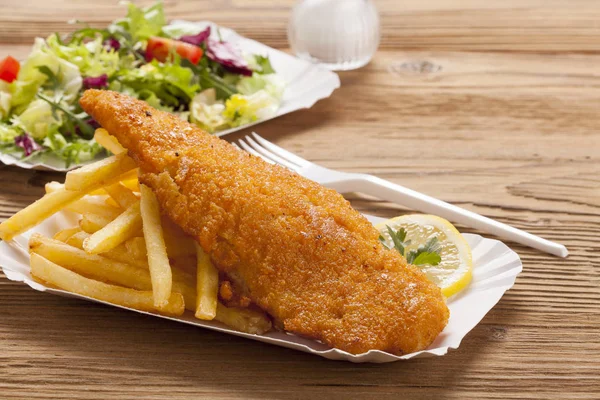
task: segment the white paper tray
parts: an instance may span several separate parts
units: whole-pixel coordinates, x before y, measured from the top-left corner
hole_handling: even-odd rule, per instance
[[[282,100],[281,106],[273,117],[257,121],[253,123],[219,132],[216,136],[222,136],[243,129],[297,110],[310,108],[319,100],[329,97],[335,89],[340,88],[340,81],[337,74],[318,65],[302,60],[253,40],[240,36],[233,30],[219,26],[211,22],[205,21],[196,23],[178,20],[171,23],[173,25],[191,25],[203,28],[210,25],[215,36],[218,28],[224,40],[235,44],[243,51],[255,54],[268,55],[275,71],[287,84]],[[38,160],[22,161],[12,155],[0,153],[0,162],[7,165],[14,165],[26,169],[65,171],[72,169],[84,164],[74,164],[66,168],[63,161],[50,155],[45,155]]]
[[[254,335],[242,333],[229,329],[220,323],[198,320],[188,313],[181,317],[171,317],[134,310],[129,310],[189,324],[255,340],[298,350],[334,360],[343,360],[359,363],[366,362],[381,363],[427,356],[440,356],[446,354],[449,349],[456,349],[468,332],[472,330],[500,299],[506,290],[513,286],[517,275],[521,272],[522,266],[519,256],[502,242],[486,238],[473,234],[464,234],[472,249],[474,266],[473,280],[468,288],[457,296],[449,299],[450,317],[448,325],[431,346],[426,350],[398,357],[381,351],[371,351],[356,356],[340,350],[330,348],[322,343],[281,332],[271,332],[264,335]],[[34,289],[64,296],[84,299],[90,301],[98,301],[90,298],[46,287],[31,279],[28,254],[19,248],[26,249],[29,237],[35,232],[51,237],[60,230],[75,225],[76,217],[69,212],[61,212],[51,217],[38,226],[14,239],[17,245],[0,242],[0,263],[6,276],[12,281],[22,281]],[[373,224],[384,220],[376,217],[366,216]]]

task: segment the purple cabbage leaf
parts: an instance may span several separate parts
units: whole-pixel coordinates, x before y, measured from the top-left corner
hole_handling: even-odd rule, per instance
[[[14,140],[16,146],[22,148],[26,157],[37,151],[41,150],[42,148],[31,136],[26,133],[24,133],[15,137]]]

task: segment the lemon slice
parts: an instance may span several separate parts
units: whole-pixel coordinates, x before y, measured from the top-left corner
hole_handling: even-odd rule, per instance
[[[423,264],[417,265],[426,275],[429,279],[441,288],[443,294],[447,297],[454,295],[465,289],[472,279],[472,257],[470,247],[464,238],[450,222],[442,218],[432,215],[423,215],[417,214],[400,216],[375,225],[385,240],[384,242],[389,248],[394,248],[394,244],[386,226],[388,226],[395,232],[402,228],[406,231],[405,241],[411,241],[405,248],[405,256],[424,245],[433,238],[437,238],[440,246],[439,253],[441,260],[437,265]]]

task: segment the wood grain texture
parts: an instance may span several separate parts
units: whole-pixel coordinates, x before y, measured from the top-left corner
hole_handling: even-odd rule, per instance
[[[411,0],[374,0],[380,10],[383,31],[381,49],[473,50],[477,51],[566,52],[597,52],[600,33],[600,12],[596,0],[507,0],[499,2],[480,0],[437,0],[433,1]],[[116,0],[77,1],[71,0],[42,1],[38,0],[2,0],[0,16],[0,44],[29,44],[35,36],[46,36],[54,32],[69,32],[74,28],[66,21],[73,20],[84,20],[94,27],[102,26],[123,15],[123,8],[115,6]],[[196,1],[164,0],[165,8],[170,18],[196,20],[209,19],[232,28],[242,34],[275,47],[287,47],[286,30],[288,17],[295,0],[228,0]],[[135,3],[151,4],[154,0],[142,0]]]
[[[389,398],[432,399],[592,399],[600,397],[600,174],[600,80],[598,46],[600,35],[600,2],[577,0],[439,1],[377,1],[383,17],[383,48],[365,69],[341,74],[342,88],[314,107],[257,126],[260,134],[297,154],[331,168],[371,173],[562,243],[572,252],[568,259],[559,259],[509,242],[522,258],[524,269],[515,286],[465,339],[459,349],[441,357],[382,365],[358,365],[324,360],[313,356],[88,303],[36,292],[23,285],[0,277],[0,398],[107,399],[216,398],[220,399]],[[73,29],[64,21],[77,17],[101,25],[122,14],[112,0],[89,2],[62,0],[51,2],[2,0],[0,16],[0,54],[26,55],[33,36]],[[165,1],[170,18],[212,19],[273,46],[286,47],[285,25],[292,1]],[[44,183],[63,175],[0,166],[0,220],[5,218],[41,196]],[[348,197],[359,210],[389,217],[410,211],[357,193]]]

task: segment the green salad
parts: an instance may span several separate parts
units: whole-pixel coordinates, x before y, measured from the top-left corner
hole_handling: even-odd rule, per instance
[[[114,22],[104,29],[95,29],[85,25],[65,38],[56,33],[45,39],[36,38],[30,54],[22,63],[9,56],[0,62],[0,151],[25,160],[50,153],[64,160],[66,166],[92,159],[103,150],[92,138],[98,124],[80,108],[78,101],[83,92],[89,88],[115,90],[143,100],[156,108],[174,113],[212,133],[246,124],[273,116],[279,107],[286,84],[275,73],[267,56],[256,54],[245,54],[230,43],[222,40],[220,33],[209,26],[203,29],[187,25],[167,25],[162,6],[161,2],[147,8],[139,8],[129,2],[126,17]]]

